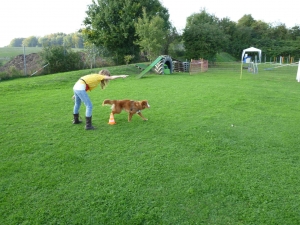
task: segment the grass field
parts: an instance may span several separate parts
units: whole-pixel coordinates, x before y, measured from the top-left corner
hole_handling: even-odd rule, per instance
[[[78,78],[90,71],[81,71],[44,76],[17,79],[0,82],[1,97],[0,182],[0,224],[206,224],[300,224],[299,136],[300,104],[298,100],[299,85],[296,81],[297,67],[284,67],[272,70],[260,69],[259,74],[244,73],[241,80],[238,64],[221,70],[216,67],[198,75],[179,73],[168,75],[147,75],[141,79],[134,78],[140,72],[131,66],[109,68],[113,74],[130,74],[130,78],[113,80],[105,90],[97,89],[89,93],[93,103],[93,125],[98,129],[91,131],[84,130],[84,124],[72,125],[72,87]],[[115,116],[116,125],[108,125],[110,107],[100,105],[106,99],[147,99],[152,107],[142,112],[149,121],[143,121],[137,116],[128,124],[126,112]],[[80,112],[84,116],[85,109],[83,105]]]
[[[21,54],[24,54],[24,48],[22,47],[3,47],[1,48],[0,49],[0,58],[7,58],[14,57]],[[26,47],[25,50],[25,54],[38,53],[38,52],[42,51],[43,48],[41,47]]]

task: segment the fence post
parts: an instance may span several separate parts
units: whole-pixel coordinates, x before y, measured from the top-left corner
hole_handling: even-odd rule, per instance
[[[26,66],[26,58],[25,49],[25,45],[23,45],[23,51],[24,65],[24,75],[26,76],[27,75]]]

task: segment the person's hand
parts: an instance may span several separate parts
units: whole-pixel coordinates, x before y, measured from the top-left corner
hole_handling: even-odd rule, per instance
[[[122,78],[125,78],[129,76],[130,75],[122,75]]]

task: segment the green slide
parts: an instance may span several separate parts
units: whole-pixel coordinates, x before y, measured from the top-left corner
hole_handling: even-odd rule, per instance
[[[156,60],[152,62],[149,66],[138,75],[137,78],[140,78],[153,68],[163,57],[164,56],[159,56]]]

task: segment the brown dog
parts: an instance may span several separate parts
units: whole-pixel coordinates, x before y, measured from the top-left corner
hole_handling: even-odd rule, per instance
[[[147,100],[140,101],[126,100],[104,100],[102,105],[112,105],[111,109],[113,114],[119,114],[123,110],[127,112],[128,112],[128,122],[130,122],[132,118],[133,114],[137,114],[144,120],[149,120],[142,115],[141,110],[145,109],[146,108],[150,108],[150,105],[149,105]]]

